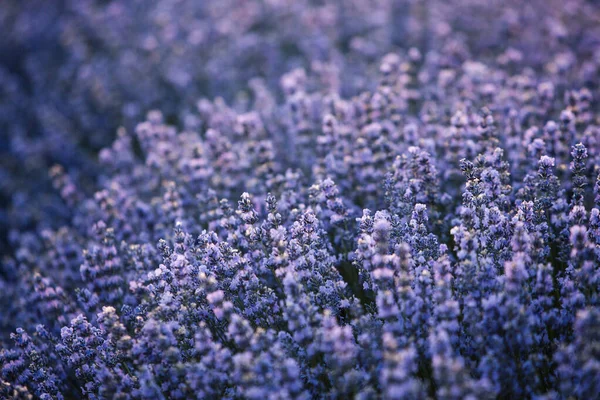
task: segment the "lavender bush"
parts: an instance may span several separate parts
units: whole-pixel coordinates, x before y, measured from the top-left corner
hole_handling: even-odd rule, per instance
[[[5,34],[0,44],[9,54],[0,66],[1,173],[3,258],[0,274],[0,398],[13,399],[349,399],[595,399],[600,392],[600,90],[600,7],[592,1],[393,1],[211,1],[159,0],[149,5],[141,1],[62,0],[54,8],[44,2],[29,0],[0,7]]]

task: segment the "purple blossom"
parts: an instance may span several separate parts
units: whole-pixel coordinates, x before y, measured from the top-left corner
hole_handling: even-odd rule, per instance
[[[175,399],[534,399],[595,399],[599,391],[600,222],[599,5],[585,0],[515,2],[372,0],[219,1],[159,0],[147,5],[137,1],[59,0],[51,7],[41,0],[6,0],[0,10],[0,132],[0,195],[0,398]]]

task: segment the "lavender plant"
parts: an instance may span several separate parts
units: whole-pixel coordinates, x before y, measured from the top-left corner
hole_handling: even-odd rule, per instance
[[[19,56],[10,62],[0,58],[1,187],[2,264],[0,272],[0,399],[314,399],[594,399],[600,392],[600,115],[598,105],[600,71],[599,8],[593,1],[436,1],[246,1],[204,2],[162,0],[153,3],[83,0],[58,2],[53,23],[34,0],[0,6],[0,20],[7,29],[0,46]]]

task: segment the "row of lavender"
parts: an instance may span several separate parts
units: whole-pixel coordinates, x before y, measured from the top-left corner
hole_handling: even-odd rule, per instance
[[[586,2],[572,2],[547,10],[546,21],[536,22],[531,14],[510,14],[511,6],[490,5],[486,11],[501,9],[505,31],[476,12],[474,21],[460,20],[460,7],[433,9],[418,1],[412,7],[429,11],[434,27],[429,41],[382,57],[372,68],[367,55],[347,54],[283,74],[273,90],[273,77],[248,81],[249,93],[232,101],[202,99],[178,117],[176,129],[161,112],[152,112],[134,129],[121,128],[111,146],[101,151],[91,196],[70,164],[52,167],[50,173],[66,222],[57,228],[47,220],[34,232],[13,230],[14,256],[4,260],[0,285],[2,348],[0,352],[0,398],[74,398],[224,398],[279,399],[298,398],[483,399],[487,398],[592,399],[600,392],[600,120],[597,103],[600,56],[598,38],[587,24],[599,11]],[[473,43],[472,33],[490,26],[489,43]],[[503,41],[515,46],[490,58],[484,53]],[[519,28],[506,22],[529,17],[532,23]],[[371,44],[372,55],[390,46],[377,40]],[[464,26],[464,37],[451,29]],[[239,46],[241,37],[225,41]],[[324,33],[307,40],[314,45]]]
[[[287,100],[278,107],[268,91],[257,85],[253,111],[239,114],[221,102],[199,101],[197,127],[180,132],[163,123],[161,114],[153,111],[132,136],[122,129],[114,145],[99,154],[105,170],[101,190],[86,199],[60,167],[52,169],[56,188],[73,211],[69,227],[19,237],[21,246],[10,270],[15,276],[1,291],[12,300],[9,323],[29,327],[12,335],[15,345],[2,351],[2,379],[6,395],[65,396],[78,390],[90,398],[191,398],[289,398],[293,397],[480,398],[537,396],[593,398],[600,385],[598,357],[600,261],[600,185],[596,179],[600,162],[600,136],[589,90],[567,91],[564,101],[555,95],[555,86],[530,75],[508,76],[483,64],[467,63],[455,70],[424,59],[414,50],[404,56],[388,55],[382,60],[380,86],[373,92],[345,100],[329,88],[307,90],[319,77],[297,69],[281,79]],[[434,99],[422,99],[424,91],[410,90],[418,78]],[[412,102],[419,103],[417,116],[409,117]],[[236,206],[226,199],[240,196]],[[558,121],[544,119],[558,113]],[[505,108],[510,98],[516,108]]]

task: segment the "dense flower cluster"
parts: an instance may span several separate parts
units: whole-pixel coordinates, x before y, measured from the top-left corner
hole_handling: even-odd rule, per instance
[[[0,7],[0,21],[8,22],[14,43],[46,49],[25,54],[12,67],[0,68],[0,128],[8,131],[5,162],[0,167],[3,195],[9,192],[0,226],[10,227],[9,246],[0,271],[0,399],[314,399],[594,399],[600,392],[600,55],[600,7],[584,0],[550,1],[467,1],[211,1],[160,0],[152,3],[86,0],[61,1],[55,27],[32,0],[19,6]],[[38,45],[45,21],[58,39]],[[36,177],[26,184],[17,161]]]

